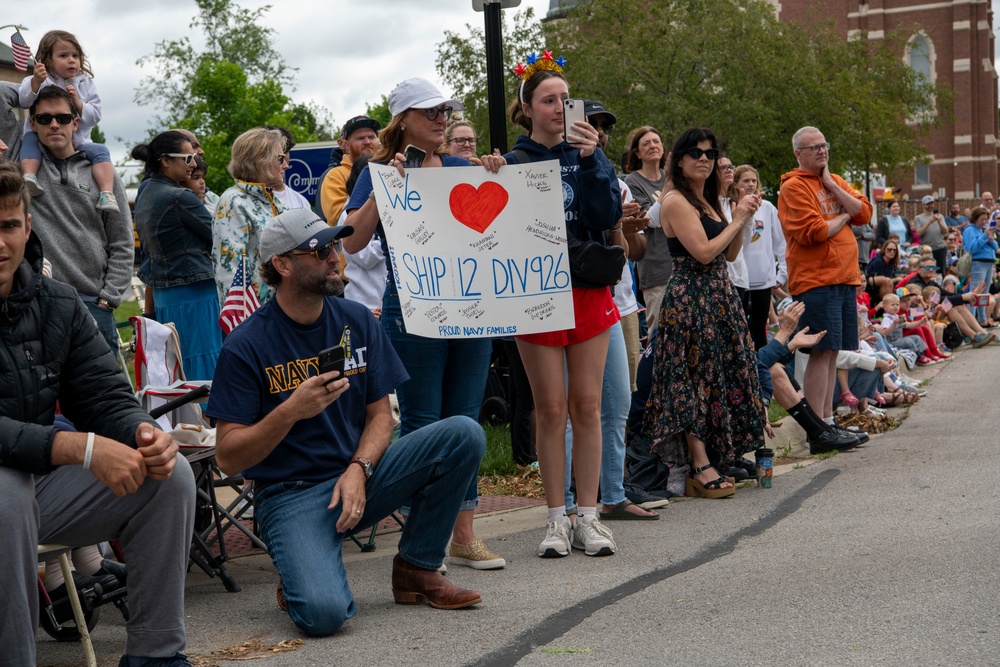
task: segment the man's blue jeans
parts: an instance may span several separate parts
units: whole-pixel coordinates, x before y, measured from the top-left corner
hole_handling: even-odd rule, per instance
[[[624,488],[625,432],[631,397],[627,352],[621,322],[617,323],[610,328],[609,347],[603,376],[601,410],[602,442],[602,456],[600,478],[600,500],[605,505],[617,505],[625,500]],[[572,427],[567,419],[566,440],[565,504],[568,509],[575,506],[575,499],[570,490],[572,455]]]
[[[401,419],[400,433],[404,436],[443,418],[460,415],[476,420],[480,412],[489,371],[492,339],[433,339],[409,334],[405,330],[398,294],[394,286],[389,284],[384,297],[381,322],[394,349],[411,378],[397,388],[396,392],[400,407]],[[478,504],[477,477],[472,480],[461,510],[475,509]]]
[[[367,530],[405,503],[411,508],[399,542],[399,554],[405,561],[427,570],[439,567],[470,480],[476,478],[485,449],[485,435],[478,423],[465,417],[453,417],[418,430],[390,445],[366,485],[366,503],[363,517],[352,533]],[[254,504],[263,539],[282,580],[289,616],[302,631],[312,636],[332,635],[357,610],[342,561],[342,544],[347,535],[335,531],[342,507],[327,509],[338,477],[319,483],[290,481],[266,486],[255,494]]]

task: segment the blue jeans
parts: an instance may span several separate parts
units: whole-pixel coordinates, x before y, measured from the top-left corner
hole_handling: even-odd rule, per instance
[[[105,145],[93,143],[88,143],[79,146],[73,145],[76,150],[84,152],[88,160],[93,164],[104,162],[111,162],[110,151]],[[42,154],[39,141],[36,133],[29,131],[24,134],[19,159],[29,159],[42,160]]]
[[[627,352],[620,321],[611,326],[608,352],[603,376],[601,410],[602,442],[602,456],[600,476],[600,499],[603,504],[614,505],[625,501],[624,487],[625,431],[631,396]],[[566,440],[565,504],[567,508],[575,507],[575,499],[570,490],[572,455],[572,426],[567,419]]]
[[[990,262],[974,260],[972,263],[969,276],[969,285],[974,289],[981,282],[986,282],[987,289],[983,293],[988,293],[989,286],[992,282],[994,269],[994,264]],[[987,307],[983,306],[969,308],[973,311],[976,318],[981,324],[987,322]]]
[[[381,321],[388,338],[411,378],[396,389],[401,415],[400,435],[404,436],[441,419],[453,416],[465,416],[477,421],[480,412],[488,374],[492,347],[492,339],[473,339],[455,340],[427,338],[406,333],[396,287],[390,283],[385,291]],[[473,477],[461,510],[473,509],[478,505],[477,477]]]
[[[425,569],[439,568],[467,487],[476,478],[485,449],[485,435],[479,424],[465,417],[451,417],[409,434],[388,447],[367,483],[364,515],[351,534],[369,529],[406,502],[412,507],[397,548],[401,557],[409,563]],[[318,483],[288,481],[268,486],[255,493],[254,503],[261,534],[282,580],[289,616],[302,631],[313,636],[329,636],[357,611],[342,559],[342,542],[348,536],[335,530],[342,506],[327,510],[337,478]]]
[[[88,301],[83,301],[96,322],[100,332],[108,344],[113,356],[117,359],[119,349],[119,339],[116,321],[114,317],[113,311],[98,306],[96,302]]]

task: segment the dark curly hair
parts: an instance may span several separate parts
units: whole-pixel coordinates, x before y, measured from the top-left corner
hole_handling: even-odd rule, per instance
[[[670,180],[674,189],[681,193],[684,198],[701,214],[710,213],[705,208],[705,204],[697,198],[682,171],[680,164],[683,157],[693,148],[697,148],[700,142],[709,141],[713,149],[718,149],[717,139],[711,130],[703,128],[693,128],[685,131],[676,140],[671,150],[671,158],[669,166]],[[721,220],[725,220],[720,203],[721,185],[721,176],[719,170],[714,168],[704,184],[703,197],[709,208],[716,213]]]

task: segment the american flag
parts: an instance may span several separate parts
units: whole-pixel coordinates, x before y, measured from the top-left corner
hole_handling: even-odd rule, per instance
[[[15,69],[22,72],[27,72],[28,66],[28,62],[31,57],[31,53],[30,49],[24,40],[19,31],[15,31],[11,37],[11,41],[14,60]]]
[[[261,306],[252,284],[248,285],[246,273],[245,257],[241,257],[240,263],[222,308],[218,322],[224,334],[227,335],[256,310]]]

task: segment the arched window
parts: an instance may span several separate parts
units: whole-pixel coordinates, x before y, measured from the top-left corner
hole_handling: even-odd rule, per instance
[[[923,77],[926,82],[931,83],[935,82],[935,65],[936,57],[933,44],[927,35],[921,32],[914,35],[907,44],[906,53],[906,60],[908,64],[915,72]]]

